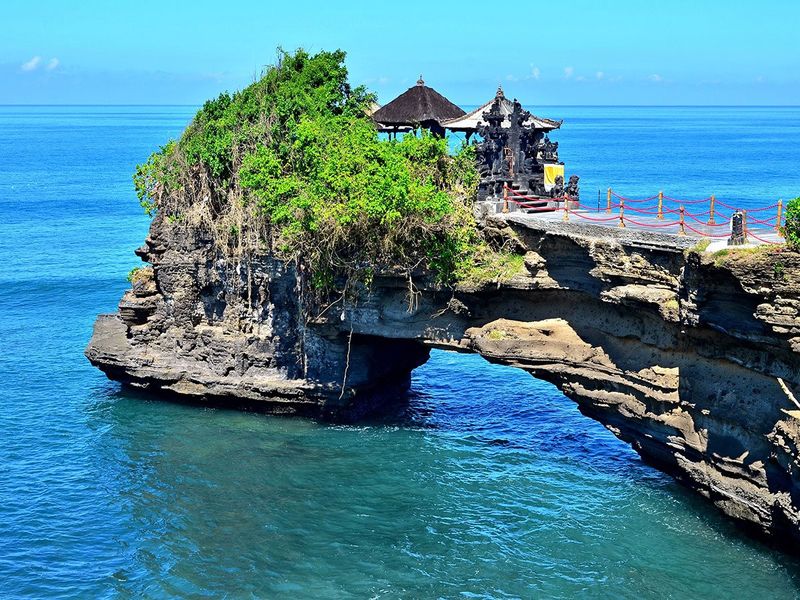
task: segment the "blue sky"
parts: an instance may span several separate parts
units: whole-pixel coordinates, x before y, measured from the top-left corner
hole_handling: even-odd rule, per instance
[[[284,2],[197,0],[192,2],[83,0],[76,2],[2,0],[3,34],[0,38],[0,104],[198,104],[221,91],[237,89],[249,83],[262,68],[274,60],[276,48],[345,49],[352,80],[374,89],[383,103],[412,85],[419,75],[457,104],[476,104],[490,98],[499,83],[512,95],[532,104],[800,104],[800,0],[726,1],[571,0],[490,2],[416,1],[347,3],[313,0],[288,0]]]

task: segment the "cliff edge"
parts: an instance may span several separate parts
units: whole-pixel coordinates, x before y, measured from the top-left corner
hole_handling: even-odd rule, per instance
[[[430,346],[475,352],[492,361],[515,366],[556,384],[588,416],[599,421],[647,460],[708,498],[727,515],[786,545],[800,541],[800,405],[795,397],[800,385],[800,253],[760,249],[711,255],[687,248],[694,242],[683,238],[550,223],[524,217],[488,218],[481,226],[486,239],[500,240],[524,258],[524,268],[507,282],[463,285],[454,291],[389,273],[379,274],[357,298],[341,298],[317,314],[304,302],[304,267],[280,261],[270,252],[239,259],[226,258],[203,231],[157,216],[144,246],[136,252],[152,266],[121,299],[117,314],[99,316],[85,355],[109,377],[150,391],[234,406],[255,406],[264,411],[351,420],[398,396],[409,380],[410,372],[426,361]]]

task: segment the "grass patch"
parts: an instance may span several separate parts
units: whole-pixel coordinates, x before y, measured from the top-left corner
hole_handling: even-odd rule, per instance
[[[711,255],[716,266],[721,266],[730,260],[739,260],[746,259],[750,257],[754,257],[767,256],[781,251],[785,246],[763,245],[744,248],[733,246],[716,251]]]
[[[780,284],[791,281],[796,282],[798,258],[798,252],[788,245],[762,245],[757,247],[747,248],[726,248],[705,257],[704,264],[712,264],[716,267],[726,269],[738,277],[750,280],[754,279],[763,285]]]
[[[663,303],[664,308],[670,311],[677,311],[679,308],[679,303],[677,299],[672,298]]]
[[[711,240],[707,239],[701,240],[693,246],[689,248],[685,251],[685,255],[687,256],[692,253],[701,254],[705,252],[711,243]]]
[[[458,273],[456,278],[460,285],[467,287],[480,287],[489,283],[503,283],[510,280],[523,271],[524,265],[524,256],[517,254],[493,251],[485,246],[470,264],[466,265],[464,269]]]
[[[486,337],[490,340],[495,341],[500,341],[505,339],[509,336],[506,331],[499,329],[493,329],[488,332]]]
[[[133,285],[135,285],[149,281],[153,279],[153,268],[150,266],[146,266],[142,267],[135,267],[128,272],[127,281]]]

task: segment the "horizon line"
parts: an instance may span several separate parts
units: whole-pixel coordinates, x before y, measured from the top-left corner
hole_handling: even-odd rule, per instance
[[[540,107],[570,107],[581,108],[604,107],[635,108],[800,108],[800,104],[535,104]],[[201,107],[203,103],[196,104],[174,103],[161,103],[151,104],[133,103],[129,104],[125,103],[0,103],[0,107],[185,107],[190,108]],[[463,106],[481,106],[481,104],[464,103]]]

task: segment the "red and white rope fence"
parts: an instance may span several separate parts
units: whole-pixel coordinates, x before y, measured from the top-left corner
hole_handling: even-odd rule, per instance
[[[582,209],[577,201],[567,195],[552,198],[526,195],[504,184],[503,193],[503,212],[508,212],[511,204],[529,213],[562,213],[562,221],[569,221],[571,216],[587,222],[607,226],[614,222],[617,227],[624,228],[629,224],[645,230],[651,230],[668,233],[665,229],[677,228],[676,235],[694,235],[705,238],[716,239],[728,238],[730,233],[721,228],[730,228],[733,213],[741,212],[745,236],[766,244],[779,244],[783,242],[767,239],[768,235],[783,238],[783,200],[767,206],[742,210],[735,206],[716,199],[715,195],[700,199],[682,200],[665,195],[661,192],[653,196],[638,199],[625,197],[608,188],[605,212],[606,216],[592,215],[588,210]],[[774,211],[774,215],[757,218],[753,213],[760,215],[767,211]],[[730,210],[730,215],[718,210],[718,206]],[[626,213],[634,213],[635,220],[629,217]],[[598,205],[597,213],[603,213]]]

